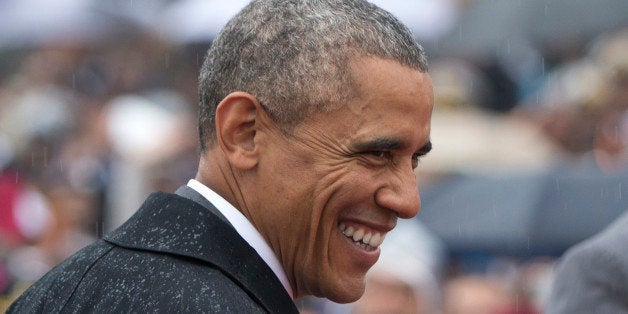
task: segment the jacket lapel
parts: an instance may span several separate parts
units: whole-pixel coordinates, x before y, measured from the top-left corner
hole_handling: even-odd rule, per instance
[[[154,251],[195,258],[210,263],[231,278],[269,311],[275,313],[296,313],[297,309],[286,291],[269,267],[246,241],[242,239],[232,226],[214,213],[216,209],[207,201],[208,208],[185,197],[177,195],[158,192],[150,195],[137,212],[123,225],[104,237],[104,240],[126,248]]]

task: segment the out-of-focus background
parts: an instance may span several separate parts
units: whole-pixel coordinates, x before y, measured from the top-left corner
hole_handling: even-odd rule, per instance
[[[299,302],[304,311],[329,313],[409,311],[423,313],[541,313],[551,285],[555,263],[566,249],[603,229],[628,208],[628,4],[623,0],[536,0],[514,1],[474,0],[373,1],[401,18],[427,49],[436,98],[432,136],[434,151],[422,161],[417,172],[422,198],[422,211],[416,219],[401,223],[382,246],[382,257],[369,276],[365,297],[353,305],[338,305],[311,298]],[[126,220],[152,190],[173,191],[195,175],[197,164],[196,106],[198,70],[216,32],[248,1],[184,0],[0,0],[0,310],[54,265]]]

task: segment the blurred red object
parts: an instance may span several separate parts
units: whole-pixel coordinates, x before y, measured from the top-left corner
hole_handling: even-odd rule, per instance
[[[18,174],[9,170],[0,171],[0,246],[9,247],[13,247],[22,243],[25,241],[25,237],[21,232],[15,217],[15,204],[21,192],[25,187],[16,179]]]

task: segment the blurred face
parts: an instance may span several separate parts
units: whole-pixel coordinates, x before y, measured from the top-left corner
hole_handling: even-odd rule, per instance
[[[368,269],[376,262],[380,254],[379,247],[388,232],[394,228],[397,217],[410,218],[418,213],[420,203],[414,170],[420,157],[429,151],[430,120],[433,103],[432,87],[428,75],[401,65],[397,62],[376,58],[362,58],[352,64],[353,75],[356,86],[356,97],[336,110],[311,115],[288,136],[270,128],[256,139],[264,146],[256,172],[256,193],[247,201],[252,222],[265,237],[282,263],[297,297],[312,295],[326,297],[337,302],[349,302],[357,300],[364,292],[364,278]]]
[[[381,274],[367,279],[367,285],[363,297],[355,303],[353,310],[356,313],[394,313],[398,314],[411,313],[428,313],[427,304],[423,304],[421,296],[413,287],[394,277],[388,274]]]

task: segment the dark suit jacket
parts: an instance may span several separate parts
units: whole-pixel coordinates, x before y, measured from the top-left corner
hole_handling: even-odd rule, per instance
[[[547,308],[547,313],[628,313],[628,211],[603,232],[569,250],[562,259],[558,267],[552,291]]]
[[[194,312],[245,313],[269,312],[274,313],[298,313],[295,305],[273,272],[261,258],[210,203],[191,188],[183,187],[176,194],[157,193],[151,194],[135,215],[119,228],[107,235],[101,240],[83,249],[53,269],[37,282],[12,304],[7,313],[40,312],[128,312],[141,313],[145,312],[186,313]]]

